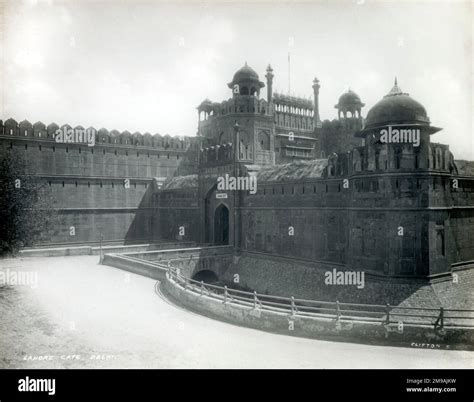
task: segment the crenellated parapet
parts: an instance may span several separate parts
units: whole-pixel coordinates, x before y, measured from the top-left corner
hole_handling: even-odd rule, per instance
[[[184,151],[195,147],[197,143],[191,137],[154,134],[147,132],[143,134],[139,132],[131,133],[127,130],[120,132],[114,129],[110,131],[104,128],[97,129],[93,127],[85,128],[81,125],[73,127],[68,124],[60,126],[53,122],[47,126],[43,123],[39,121],[33,124],[26,120],[24,120],[19,123],[15,120],[10,118],[4,122],[0,119],[0,137],[7,138],[30,139],[55,142],[65,142],[56,140],[60,129],[63,137],[69,134],[75,134],[70,138],[77,138],[77,134],[94,136],[95,141],[94,144],[104,145],[155,148]],[[76,141],[68,141],[73,144]]]

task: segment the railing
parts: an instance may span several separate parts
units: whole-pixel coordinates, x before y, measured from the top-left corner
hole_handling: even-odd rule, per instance
[[[312,152],[297,151],[287,150],[286,149],[285,155],[289,157],[296,156],[296,157],[300,157],[313,158],[314,156]]]
[[[177,268],[168,265],[167,278],[186,291],[190,291],[200,296],[207,296],[225,303],[229,303],[265,310],[289,314],[302,317],[317,317],[348,321],[354,321],[383,324],[388,328],[392,324],[396,324],[398,329],[403,331],[403,325],[426,326],[433,326],[435,330],[442,330],[446,328],[452,328],[463,329],[474,328],[474,310],[468,309],[455,309],[390,306],[390,304],[383,305],[347,303],[309,300],[271,295],[266,295],[233,289],[226,286],[219,286],[194,280],[182,275]]]

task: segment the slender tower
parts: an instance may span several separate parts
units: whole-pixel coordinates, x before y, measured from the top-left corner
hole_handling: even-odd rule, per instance
[[[319,113],[319,88],[320,90],[319,80],[315,77],[313,81],[313,86],[312,86],[314,93],[314,129],[321,127],[321,125]]]
[[[272,95],[273,91],[272,87],[274,74],[273,75],[273,70],[270,64],[269,64],[266,70],[268,72],[265,76],[267,81],[267,100],[269,112],[272,110],[270,105],[272,104]]]

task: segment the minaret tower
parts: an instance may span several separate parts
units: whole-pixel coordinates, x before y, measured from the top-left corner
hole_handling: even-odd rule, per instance
[[[314,93],[314,129],[319,128],[321,127],[321,123],[319,113],[319,91],[320,87],[319,80],[315,77],[313,81],[313,86],[312,86]]]
[[[267,71],[267,74],[265,76],[267,80],[267,102],[269,106],[269,111],[270,109],[271,111],[270,106],[272,103],[272,90],[273,92],[272,86],[274,74],[273,75],[273,70],[270,64],[269,64],[266,71]]]

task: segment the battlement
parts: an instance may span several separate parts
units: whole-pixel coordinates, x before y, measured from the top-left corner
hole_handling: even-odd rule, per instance
[[[0,119],[0,136],[4,137],[28,139],[55,142],[56,134],[57,130],[66,131],[73,130],[74,132],[91,133],[95,136],[95,144],[104,145],[116,145],[134,147],[156,148],[174,150],[185,150],[193,146],[197,143],[191,137],[163,135],[157,134],[153,135],[147,132],[143,134],[139,132],[131,133],[127,131],[120,132],[117,130],[108,131],[105,127],[98,130],[93,127],[85,129],[81,126],[77,126],[73,128],[67,124],[60,126],[53,122],[47,126],[43,123],[39,121],[33,124],[26,120],[19,122],[11,118],[4,122]]]

